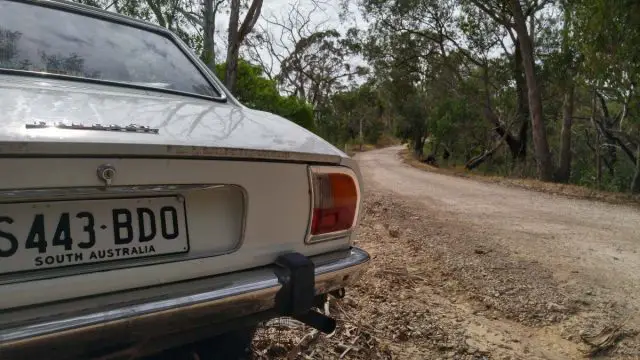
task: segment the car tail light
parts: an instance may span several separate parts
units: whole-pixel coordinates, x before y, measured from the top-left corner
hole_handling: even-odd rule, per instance
[[[360,190],[355,174],[350,169],[338,167],[322,166],[324,167],[310,167],[310,174],[312,202],[312,208],[308,242],[314,242],[347,236],[356,224],[360,201]]]

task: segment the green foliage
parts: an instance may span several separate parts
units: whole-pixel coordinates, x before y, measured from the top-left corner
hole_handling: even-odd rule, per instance
[[[335,144],[340,144],[353,141],[376,144],[382,135],[386,127],[385,118],[385,105],[373,83],[365,83],[359,87],[349,90],[334,93],[320,110],[320,117],[317,122],[319,134]],[[362,125],[362,139],[360,139],[360,125]]]
[[[303,100],[292,96],[282,96],[278,91],[276,81],[265,78],[261,67],[241,60],[238,65],[238,72],[237,93],[233,94],[245,105],[252,108],[269,112],[282,116],[305,128],[314,130],[313,117],[313,108]],[[220,79],[224,80],[226,64],[216,64],[216,74]]]

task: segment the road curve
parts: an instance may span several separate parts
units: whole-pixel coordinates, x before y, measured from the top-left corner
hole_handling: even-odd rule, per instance
[[[397,196],[422,203],[426,215],[468,225],[479,233],[490,236],[496,243],[517,257],[537,261],[551,270],[557,280],[562,283],[580,284],[584,289],[594,289],[603,297],[626,302],[632,316],[636,314],[633,321],[640,325],[640,263],[640,211],[632,207],[584,200],[579,200],[511,187],[429,172],[414,168],[402,162],[398,154],[402,147],[391,147],[384,149],[361,153],[356,156],[365,180],[365,194],[369,191],[390,192]]]

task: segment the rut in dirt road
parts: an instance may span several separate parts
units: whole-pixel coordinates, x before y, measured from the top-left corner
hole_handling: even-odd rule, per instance
[[[493,295],[495,303],[500,303],[503,296],[508,298],[496,308],[509,318],[532,326],[559,324],[558,333],[579,342],[578,332],[597,331],[607,326],[623,326],[633,339],[628,350],[637,354],[637,337],[632,336],[640,327],[640,231],[636,230],[640,221],[640,211],[632,207],[573,199],[423,171],[404,164],[398,156],[401,146],[357,154],[365,181],[365,193],[384,193],[418,205],[425,217],[437,219],[444,228],[449,228],[468,238],[471,254],[490,252],[501,253],[500,257],[516,263],[511,270],[495,266],[489,269],[490,274],[481,274],[486,268],[468,276],[468,281],[483,281],[503,271],[506,281],[520,282],[523,291],[517,292],[505,285]],[[563,316],[540,315],[536,313],[542,305],[549,309],[565,309]],[[538,296],[543,305],[534,304],[520,317],[509,316],[509,312],[527,308]],[[488,285],[477,286],[477,291],[483,292]],[[454,257],[470,256],[466,254],[450,254]]]

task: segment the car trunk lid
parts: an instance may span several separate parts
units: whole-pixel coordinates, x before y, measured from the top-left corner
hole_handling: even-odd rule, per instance
[[[332,163],[338,163],[345,154],[311,132],[279,116],[229,103],[221,103],[198,98],[130,88],[80,82],[5,75],[0,75],[0,108],[3,112],[3,125],[0,129],[0,153],[4,156],[26,156],[97,155],[118,156],[235,158]]]

